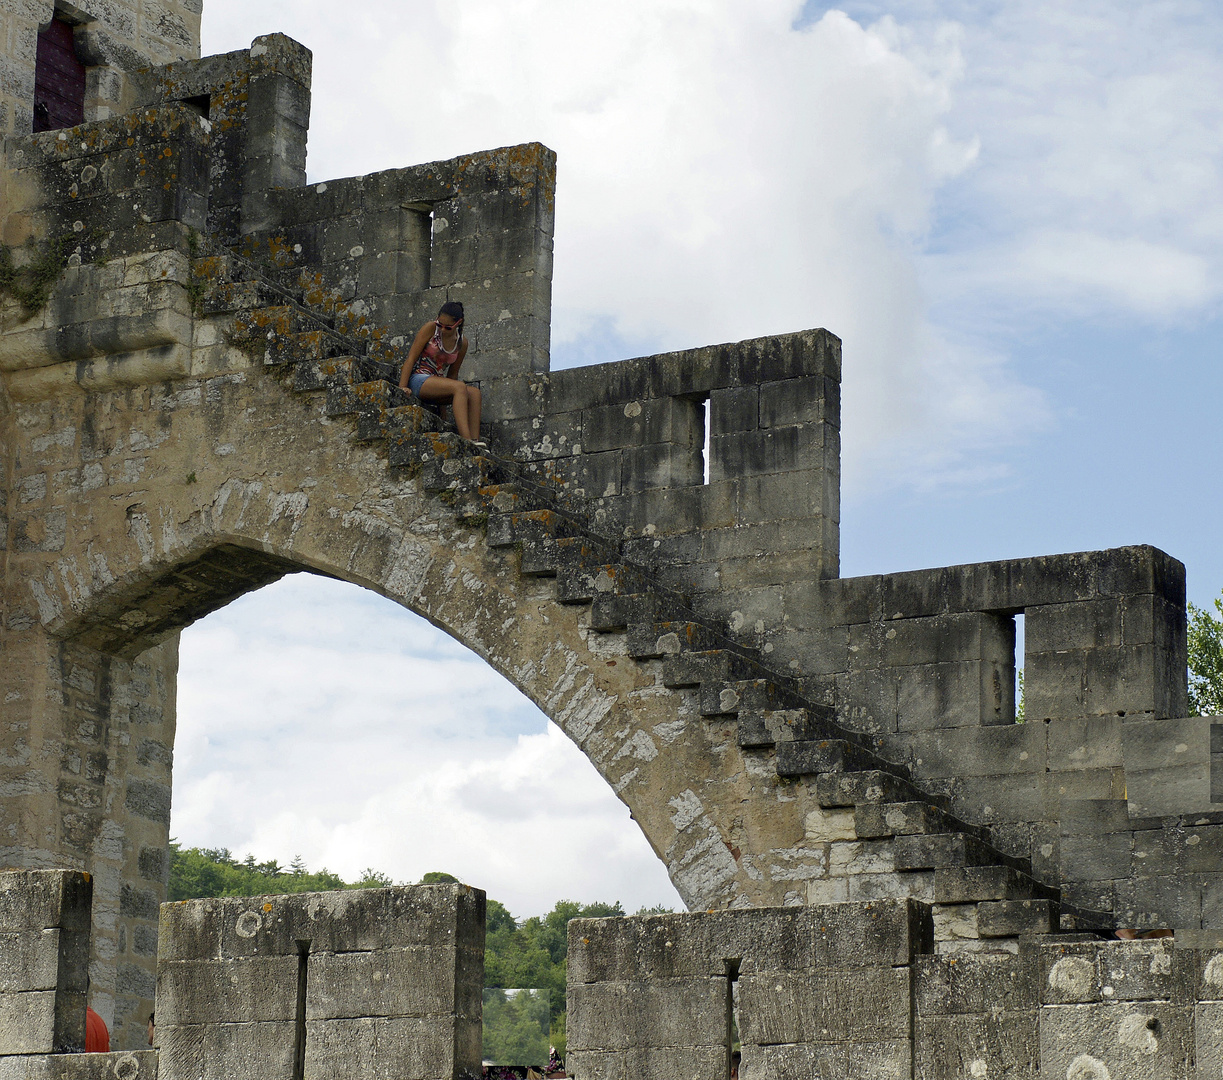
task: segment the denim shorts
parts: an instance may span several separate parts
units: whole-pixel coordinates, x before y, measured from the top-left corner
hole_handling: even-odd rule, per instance
[[[408,384],[409,388],[413,395],[419,398],[421,386],[428,378],[432,377],[429,373],[423,372],[418,372],[413,374],[409,377]]]

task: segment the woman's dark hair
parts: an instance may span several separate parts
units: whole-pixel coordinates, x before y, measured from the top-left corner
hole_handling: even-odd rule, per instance
[[[449,316],[457,322],[464,320],[464,308],[462,302],[452,301],[448,301],[442,305],[438,312],[439,316],[444,315]]]

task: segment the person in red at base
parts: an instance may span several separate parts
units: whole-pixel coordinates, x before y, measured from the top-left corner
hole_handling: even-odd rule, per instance
[[[105,1022],[92,1008],[87,1006],[86,1013],[86,1030],[85,1053],[109,1053],[109,1033]]]

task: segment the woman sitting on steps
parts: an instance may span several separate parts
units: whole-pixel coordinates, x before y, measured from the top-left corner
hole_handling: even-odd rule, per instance
[[[487,444],[479,440],[481,401],[480,389],[458,380],[458,374],[469,347],[461,329],[464,318],[463,304],[455,301],[449,301],[442,305],[436,320],[427,323],[417,332],[401,372],[400,387],[423,401],[450,401],[458,433],[478,447],[485,448]]]

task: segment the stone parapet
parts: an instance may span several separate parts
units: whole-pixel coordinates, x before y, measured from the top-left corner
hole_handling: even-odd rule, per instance
[[[987,1077],[1174,1080],[1215,1075],[1223,1061],[1223,954],[1216,949],[1179,948],[1174,940],[1104,941],[1079,935],[1032,935],[1022,938],[1018,952],[931,953],[929,909],[908,901],[583,921],[570,923],[568,1030],[571,1074],[581,1078],[661,1076],[710,1080],[727,1075],[732,1044],[741,1043],[741,1076],[779,1078],[818,1076],[956,1080]]]
[[[236,1076],[306,1076],[344,1080],[370,1080],[390,1074],[409,1080],[448,1080],[479,1075],[485,905],[484,892],[460,885],[437,885],[284,896],[191,901],[162,905],[159,937],[157,1011],[161,1080],[224,1080]]]

